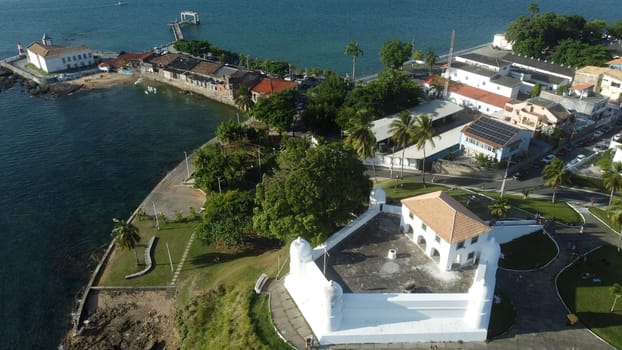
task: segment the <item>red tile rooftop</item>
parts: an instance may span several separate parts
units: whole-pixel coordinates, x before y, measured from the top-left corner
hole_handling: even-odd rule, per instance
[[[576,90],[585,90],[594,87],[594,85],[592,84],[584,83],[582,84],[577,84],[571,87],[571,89]]]
[[[269,95],[270,94],[276,93],[290,89],[295,87],[298,85],[296,82],[288,81],[283,79],[273,78],[263,78],[252,90],[253,92],[265,94]]]
[[[512,101],[512,99],[507,97],[489,92],[481,89],[466,85],[458,83],[454,83],[449,86],[449,91],[481,102],[501,108],[505,108],[504,107],[506,103]]]
[[[607,64],[613,65],[614,64],[622,64],[622,56],[621,58],[617,58],[607,62]]]

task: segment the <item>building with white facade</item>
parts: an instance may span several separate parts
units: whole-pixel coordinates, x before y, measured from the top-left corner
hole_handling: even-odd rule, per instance
[[[85,46],[69,47],[53,45],[51,38],[44,33],[41,42],[34,42],[27,47],[27,54],[28,62],[40,69],[48,73],[80,68],[87,67],[93,65],[94,61],[91,49]]]
[[[451,82],[448,89],[447,100],[459,105],[487,115],[493,115],[498,112],[504,110],[505,104],[513,100],[511,98],[480,89],[466,84]]]
[[[532,134],[530,130],[514,126],[506,122],[494,118],[482,117],[477,119],[466,126],[461,130],[460,143],[460,148],[465,154],[473,156],[482,154],[498,161],[527,153]]]
[[[507,226],[490,226],[483,222],[465,207],[443,192],[431,193],[403,200],[402,208],[383,204],[384,191],[377,187],[371,197],[375,198],[367,211],[315,249],[300,236],[290,244],[290,271],[285,280],[285,287],[321,345],[367,343],[454,342],[485,341],[492,307],[500,249],[497,239],[505,242],[543,228],[534,221],[517,223],[509,221]],[[475,270],[471,281],[465,292],[419,293],[415,292],[393,291],[382,292],[374,291],[349,292],[336,281],[326,279],[326,254],[337,246],[348,241],[348,237],[380,215],[399,215],[406,240],[420,248],[433,264],[438,266],[435,275],[442,274],[448,269],[469,266]],[[394,261],[403,259],[390,252],[387,257],[370,257],[362,260],[380,259],[380,269],[398,265]],[[411,274],[423,265],[404,267],[403,274]],[[401,265],[410,260],[401,260]]]
[[[539,97],[558,103],[575,115],[592,120],[596,122],[596,127],[610,123],[612,117],[618,112],[613,110],[608,106],[609,102],[609,98],[594,92],[594,86],[591,84],[578,84],[571,87],[567,95],[559,95],[543,91]]]
[[[521,84],[520,80],[513,78],[509,76],[511,63],[495,57],[490,57],[471,53],[456,57],[448,72],[445,72],[445,77],[449,77],[452,82],[456,82],[471,86],[485,91],[513,99],[517,97],[520,90]]]
[[[606,97],[611,101],[619,104],[622,100],[622,70],[606,67],[586,66],[576,71],[574,80],[575,86],[581,84],[590,84],[594,86],[594,92],[597,92]]]

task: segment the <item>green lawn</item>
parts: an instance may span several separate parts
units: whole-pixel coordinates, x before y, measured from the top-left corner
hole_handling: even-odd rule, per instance
[[[99,285],[106,286],[159,286],[168,285],[171,281],[173,276],[170,265],[167,248],[167,244],[170,251],[173,268],[176,269],[193,229],[197,221],[161,223],[160,230],[156,230],[152,220],[135,220],[134,224],[139,228],[141,239],[136,248],[141,265],[137,266],[135,256],[133,251],[115,248],[114,252],[100,281]],[[143,276],[127,280],[123,277],[129,274],[137,272],[144,268],[144,252],[150,238],[154,235],[158,237],[153,252],[153,269]],[[187,261],[193,259],[193,255],[189,254]],[[195,244],[199,240],[195,238]]]
[[[567,224],[578,225],[583,224],[582,220],[579,214],[571,208],[564,202],[556,201],[558,202],[553,203],[549,200],[530,198],[525,199],[521,196],[513,195],[507,195],[503,198],[507,198],[511,206],[518,208],[533,214],[538,213],[548,219],[554,219],[559,222]]]
[[[531,270],[537,268],[546,264],[557,256],[557,247],[548,235],[544,234],[543,231],[538,231],[501,245],[501,251],[505,258],[499,260],[499,266],[503,268],[515,270]]]
[[[592,214],[596,216],[602,220],[606,223],[617,232],[621,232],[620,231],[622,227],[620,225],[616,225],[614,224],[610,221],[606,210],[594,207],[592,207],[588,209]]]
[[[388,180],[379,184],[385,191],[387,198],[387,204],[400,205],[400,200],[406,198],[422,194],[443,190],[447,190],[448,188],[444,186],[428,184],[425,188],[421,182],[412,180],[405,179],[403,180]]]
[[[614,298],[608,289],[615,283],[622,283],[622,257],[613,246],[605,246],[588,255],[587,262],[578,262],[564,271],[558,278],[557,285],[561,296],[569,307],[579,318],[580,322],[617,348],[622,348],[622,303],[619,303],[613,313],[609,312]],[[592,280],[595,276],[600,282]],[[590,278],[583,274],[590,273]]]

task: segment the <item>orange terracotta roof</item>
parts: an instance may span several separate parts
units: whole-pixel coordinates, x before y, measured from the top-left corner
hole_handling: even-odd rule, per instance
[[[513,100],[512,99],[501,95],[496,94],[477,88],[467,85],[458,83],[454,83],[449,86],[449,91],[466,97],[480,101],[487,104],[495,106],[500,108],[504,108],[505,104]]]
[[[452,244],[464,241],[466,239],[482,235],[490,230],[489,226],[485,224],[482,220],[452,197],[445,192],[438,191],[401,200],[401,203],[444,240]]]
[[[607,62],[607,64],[613,65],[614,64],[622,64],[622,56],[621,58],[617,58]]]
[[[594,87],[594,85],[592,84],[587,83],[583,83],[581,84],[577,84],[571,87],[571,89],[576,90],[585,90]]]
[[[290,89],[295,87],[298,85],[296,82],[288,81],[283,79],[273,78],[264,78],[251,90],[254,92],[268,95],[276,93]]]

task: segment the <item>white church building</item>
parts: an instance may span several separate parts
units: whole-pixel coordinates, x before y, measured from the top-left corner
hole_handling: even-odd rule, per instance
[[[290,244],[290,271],[285,280],[285,286],[300,311],[321,344],[440,342],[485,341],[492,308],[500,248],[497,238],[503,243],[543,228],[533,220],[513,221],[489,226],[461,204],[444,192],[435,192],[402,200],[402,207],[386,205],[386,195],[382,189],[376,188],[371,192],[369,209],[354,221],[336,233],[318,247],[312,248],[308,242],[299,237]],[[334,281],[329,281],[315,262],[349,236],[382,212],[401,216],[400,224],[402,232],[413,244],[417,244],[428,257],[439,264],[439,270],[447,270],[469,264],[476,267],[471,287],[464,293],[345,293],[340,284]]]
[[[41,42],[34,42],[27,47],[27,56],[28,62],[32,64],[36,67],[48,73],[86,67],[94,64],[94,59],[91,49],[85,46],[67,47],[65,46],[53,45],[52,40],[47,34],[43,34]]]

